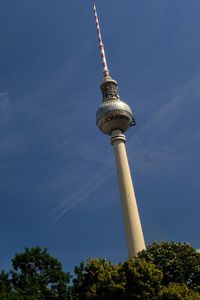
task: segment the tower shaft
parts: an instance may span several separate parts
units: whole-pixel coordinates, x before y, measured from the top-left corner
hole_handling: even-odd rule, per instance
[[[113,130],[111,136],[111,144],[113,145],[116,163],[118,179],[119,183],[119,187],[121,198],[123,213],[125,230],[128,250],[128,257],[135,257],[139,251],[145,249],[145,244],[141,224],[135,194],[132,180],[128,161],[125,144],[126,139],[121,130]]]

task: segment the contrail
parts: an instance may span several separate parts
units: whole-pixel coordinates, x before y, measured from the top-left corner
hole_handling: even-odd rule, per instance
[[[73,194],[68,198],[66,199],[68,200],[63,201],[59,207],[60,212],[54,220],[54,223],[56,223],[70,210],[74,207],[86,200],[91,194],[97,190],[100,186],[104,184],[104,182],[108,180],[114,173],[114,171],[110,171],[107,175],[101,176],[103,175],[99,173],[99,175],[95,177],[95,180],[89,181],[89,184],[85,186],[77,192]],[[101,179],[98,178],[101,177]]]

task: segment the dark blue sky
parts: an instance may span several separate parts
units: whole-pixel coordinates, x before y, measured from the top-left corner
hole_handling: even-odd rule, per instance
[[[61,260],[66,270],[89,257],[105,257],[115,262],[123,260],[127,256],[113,152],[109,139],[100,132],[95,124],[95,113],[101,101],[99,86],[102,80],[102,71],[91,1],[47,0],[2,0],[0,4],[0,197],[1,204],[0,217],[0,269],[10,269],[10,258],[26,246],[30,247],[36,245],[48,247],[50,253]],[[199,121],[200,109],[200,0],[177,0],[159,1],[134,0],[118,1],[114,0],[104,1],[96,0],[111,76],[118,81],[121,96],[134,110],[137,126],[127,133],[127,149],[135,187],[146,242],[150,243],[156,240],[187,241],[200,249],[199,227],[200,195],[199,179],[200,175],[200,125]]]

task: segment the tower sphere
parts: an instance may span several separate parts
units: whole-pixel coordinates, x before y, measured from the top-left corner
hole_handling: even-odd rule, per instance
[[[117,82],[111,78],[107,76],[104,80],[100,87],[103,95],[103,101],[99,107],[96,114],[96,121],[97,125],[103,133],[108,134],[106,135],[111,135],[112,131],[116,129],[120,129],[123,132],[127,131],[129,127],[135,125],[135,121],[131,110],[129,106],[124,102],[120,100],[118,93]]]

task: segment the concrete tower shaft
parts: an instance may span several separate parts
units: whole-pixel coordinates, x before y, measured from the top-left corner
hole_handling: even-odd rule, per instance
[[[125,144],[126,140],[125,137],[120,130],[117,129],[112,131],[111,138],[111,144],[113,145],[116,163],[121,200],[123,211],[124,222],[126,239],[127,242],[128,254],[129,257],[135,257],[139,251],[145,249],[145,244],[141,224],[135,194],[128,161]]]

